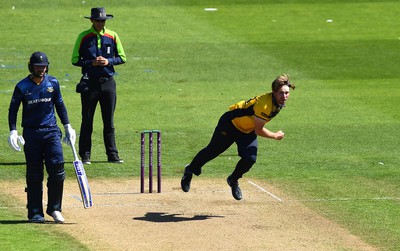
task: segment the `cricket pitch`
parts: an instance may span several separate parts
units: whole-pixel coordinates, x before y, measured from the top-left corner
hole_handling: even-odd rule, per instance
[[[181,192],[179,179],[163,179],[162,193],[140,193],[139,181],[115,179],[89,180],[93,196],[93,208],[84,209],[80,200],[80,193],[76,180],[66,179],[62,212],[65,219],[65,224],[59,225],[59,229],[71,235],[84,244],[91,250],[297,250],[376,250],[341,226],[307,208],[300,202],[289,198],[262,180],[241,179],[240,184],[243,194],[243,200],[237,201],[233,198],[225,179],[209,179],[202,177],[193,177],[191,191],[187,193]],[[25,206],[26,195],[23,191],[24,183],[18,180],[18,184],[7,182],[0,183],[2,190],[17,198],[19,206]],[[46,216],[46,220],[50,221],[52,217]],[[267,189],[269,194],[259,188]]]

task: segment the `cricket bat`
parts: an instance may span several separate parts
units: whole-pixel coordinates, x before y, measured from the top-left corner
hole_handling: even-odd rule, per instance
[[[83,164],[81,160],[79,160],[74,144],[71,143],[72,151],[73,151],[74,159],[73,163],[77,179],[81,194],[83,205],[85,209],[92,207],[93,203],[92,201],[92,197],[89,184],[88,181]]]

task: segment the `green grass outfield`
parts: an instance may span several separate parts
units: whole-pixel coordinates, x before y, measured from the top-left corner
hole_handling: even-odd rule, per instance
[[[163,133],[163,176],[176,177],[181,175],[183,167],[208,141],[219,117],[231,103],[269,91],[271,81],[280,73],[289,73],[298,88],[292,92],[286,108],[267,127],[272,130],[284,129],[286,138],[282,141],[260,140],[258,163],[246,176],[263,178],[289,195],[298,199],[324,216],[337,222],[368,243],[382,250],[400,250],[400,162],[399,151],[400,63],[399,1],[361,0],[229,0],[222,1],[168,0],[118,0],[102,1],[61,0],[45,1],[9,0],[0,2],[2,35],[0,50],[0,138],[0,180],[24,179],[24,154],[12,152],[7,143],[9,132],[7,118],[9,102],[15,84],[28,74],[27,62],[31,53],[38,50],[44,51],[50,58],[50,74],[60,79],[64,99],[68,109],[72,126],[79,132],[80,120],[80,97],[74,92],[80,69],[71,65],[70,59],[74,42],[79,32],[90,27],[90,21],[82,17],[90,15],[90,7],[103,6],[115,17],[105,25],[119,34],[127,54],[128,63],[117,67],[118,102],[115,121],[118,147],[125,163],[111,168],[105,163],[100,112],[96,114],[93,155],[92,159],[99,162],[86,169],[90,178],[102,177],[138,179],[140,137],[139,132],[144,129],[161,129]],[[25,220],[26,211],[21,204],[21,208],[0,208],[0,250],[47,250],[56,246],[59,250],[84,249],[79,243],[71,244],[70,237],[60,233],[55,226],[28,224],[17,224]],[[224,154],[205,166],[203,173],[205,177],[227,177],[237,159],[234,146]],[[66,164],[69,179],[75,179],[71,165]],[[72,160],[71,150],[65,146],[65,159]],[[0,205],[10,199],[0,193]],[[218,11],[204,11],[208,7],[218,8]]]

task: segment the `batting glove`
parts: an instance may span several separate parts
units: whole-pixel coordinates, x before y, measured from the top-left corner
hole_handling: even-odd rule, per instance
[[[8,142],[11,148],[16,151],[21,151],[21,147],[19,146],[18,142],[22,145],[26,144],[25,143],[25,141],[23,137],[18,135],[18,134],[17,130],[11,130],[10,133],[10,135],[8,139]]]
[[[65,136],[63,140],[63,141],[69,145],[74,145],[76,140],[76,133],[74,129],[72,128],[70,124],[65,124],[64,126],[65,132]]]

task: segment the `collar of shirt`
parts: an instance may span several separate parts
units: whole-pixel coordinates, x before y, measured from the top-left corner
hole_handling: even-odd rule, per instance
[[[96,31],[92,25],[91,30],[91,32],[95,34],[102,35],[103,36],[105,34],[106,28],[103,28],[99,33],[97,30]]]

